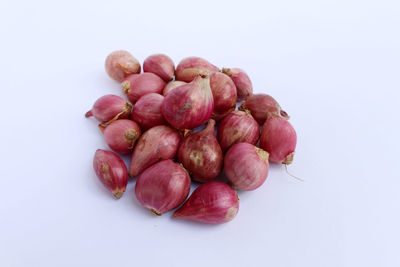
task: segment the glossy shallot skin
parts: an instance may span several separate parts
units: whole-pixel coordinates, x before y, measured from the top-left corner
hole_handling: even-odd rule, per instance
[[[131,104],[124,99],[120,97],[115,95],[110,94],[101,97],[95,102],[91,110],[88,111],[85,115],[85,117],[89,117],[93,116],[103,124],[109,124],[114,121],[118,119],[124,119],[129,117],[132,108],[132,104]]]
[[[210,79],[210,88],[211,88],[214,100],[214,110],[212,116],[217,121],[221,119],[231,112],[235,110],[236,107],[237,93],[235,85],[230,77],[220,72],[216,72],[211,74]]]
[[[260,142],[260,147],[269,153],[269,161],[272,162],[279,163],[288,164],[292,163],[296,147],[297,139],[296,132],[293,127],[288,120],[279,116],[271,116],[265,121],[261,135]]]
[[[161,93],[165,86],[165,82],[161,78],[154,74],[149,72],[145,72],[147,73],[137,74],[131,75],[127,77],[122,81],[121,86],[123,91],[126,95],[129,100],[133,103],[137,101],[141,97],[149,93],[156,93],[161,94]]]
[[[190,82],[200,75],[209,75],[214,72],[218,72],[219,68],[215,66],[206,60],[202,58],[198,57],[187,57],[182,60],[178,65],[176,69],[176,80],[187,82]]]
[[[163,160],[146,169],[138,178],[135,188],[135,193],[138,200],[142,205],[150,210],[157,215],[161,215],[177,207],[183,203],[187,197],[190,191],[190,178],[186,170],[181,166],[171,160]]]
[[[128,174],[126,166],[122,159],[113,152],[104,150],[98,149],[95,154],[93,162],[93,167],[98,178],[109,191],[118,199],[122,196],[126,189],[128,178]]]
[[[150,93],[141,97],[135,104],[133,108],[131,116],[132,120],[136,121],[144,130],[160,125],[165,125],[166,121],[163,116],[161,110],[161,106],[164,99],[162,95],[155,93]]]
[[[174,77],[175,69],[174,64],[171,58],[164,54],[155,54],[146,58],[143,64],[143,71],[146,72],[150,72],[156,74],[166,82],[171,81]]]
[[[116,120],[106,127],[100,127],[103,133],[106,142],[110,148],[116,152],[123,154],[128,154],[132,152],[135,144],[141,134],[140,126],[134,121],[125,119],[120,120]]]
[[[171,81],[164,87],[163,91],[163,95],[164,97],[171,91],[179,86],[186,84],[188,83],[181,81]]]
[[[186,136],[179,149],[178,154],[178,159],[188,171],[194,179],[200,182],[203,182],[211,180],[217,177],[222,172],[223,158],[222,151],[216,138],[214,132],[215,121],[211,119],[208,123],[206,128],[199,132]]]
[[[152,128],[143,133],[139,139],[134,149],[129,170],[129,174],[133,177],[138,175],[144,171],[148,167],[161,160],[169,159],[173,159],[176,155],[181,138],[181,134],[177,131],[168,126],[163,125],[159,125]]]
[[[222,72],[228,75],[233,81],[237,89],[237,97],[238,101],[247,99],[249,96],[253,94],[253,88],[252,83],[249,77],[246,72],[241,69],[237,68],[224,68],[223,67]]]
[[[195,221],[212,224],[218,224],[227,222],[232,220],[238,212],[239,206],[239,200],[235,191],[225,183],[217,181],[212,181],[201,185],[195,190],[189,198],[173,215],[174,217],[183,218]]]

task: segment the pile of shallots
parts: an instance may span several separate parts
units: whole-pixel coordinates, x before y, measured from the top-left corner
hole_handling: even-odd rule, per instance
[[[128,51],[115,51],[106,58],[105,67],[109,76],[119,82],[128,100],[112,94],[103,96],[96,101],[92,109],[86,113],[86,117],[94,116],[100,123],[99,127],[109,148],[115,152],[98,149],[95,154],[93,166],[97,176],[118,200],[125,192],[129,176],[136,177],[135,193],[138,200],[143,206],[158,215],[177,209],[172,216],[213,224],[228,222],[236,216],[239,208],[239,201],[236,190],[255,190],[263,184],[268,176],[269,162],[288,164],[292,162],[296,145],[296,132],[288,121],[289,116],[271,96],[264,94],[253,94],[252,84],[247,74],[239,68],[218,68],[200,57],[189,57],[182,60],[175,69],[173,61],[167,56],[162,54],[151,55],[143,63],[143,74],[139,63]],[[132,154],[129,170],[118,154]],[[192,179],[200,184],[188,199]],[[244,101],[237,110],[235,110],[238,101]]]

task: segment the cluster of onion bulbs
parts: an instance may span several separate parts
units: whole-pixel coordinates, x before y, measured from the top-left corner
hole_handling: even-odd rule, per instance
[[[136,180],[135,195],[141,205],[158,215],[174,210],[173,216],[206,223],[218,224],[230,221],[237,215],[239,207],[238,190],[254,190],[262,186],[268,175],[269,163],[291,164],[294,155],[296,144],[296,132],[288,120],[289,116],[280,106],[276,100],[267,94],[253,94],[253,86],[246,72],[238,68],[218,68],[206,60],[198,57],[189,57],[181,60],[177,67],[167,55],[159,54],[152,55],[145,59],[143,66],[127,51],[120,50],[111,53],[106,59],[105,65],[106,71],[110,77],[120,83],[126,98],[111,94],[100,97],[94,104],[91,110],[86,113],[86,117],[93,117],[100,121],[99,127],[108,146],[112,151],[100,149],[96,151],[93,162],[94,171],[99,179],[115,198],[119,199],[125,192],[129,178]],[[128,169],[120,156],[124,154],[132,155]],[[189,197],[192,180],[198,186]],[[236,109],[240,101],[241,105]]]

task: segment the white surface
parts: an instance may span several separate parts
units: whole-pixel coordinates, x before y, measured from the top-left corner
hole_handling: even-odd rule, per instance
[[[0,137],[1,156],[0,203],[0,266],[297,266],[400,266],[399,239],[400,170],[398,166],[400,129],[399,110],[400,74],[399,1],[353,1],[288,0],[284,1],[195,1],[161,1],[157,3],[148,1],[64,1],[1,1],[0,6],[0,111],[2,115]],[[107,77],[103,68],[104,59],[109,52],[120,48],[130,50],[141,62],[150,54],[160,52],[170,55],[176,63],[185,56],[199,55],[219,66],[235,66],[243,68],[250,74],[256,91],[272,94],[290,115],[298,134],[297,155],[289,170],[307,181],[301,183],[289,177],[281,166],[273,166],[263,187],[253,192],[240,192],[240,212],[232,222],[217,226],[204,225],[170,218],[171,213],[157,218],[138,205],[133,192],[134,182],[130,183],[122,200],[115,201],[96,179],[92,167],[92,158],[96,148],[106,148],[94,119],[85,119],[84,114],[98,97],[108,93],[121,94],[118,84]]]

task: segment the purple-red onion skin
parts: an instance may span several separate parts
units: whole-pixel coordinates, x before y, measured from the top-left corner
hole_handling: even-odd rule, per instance
[[[222,151],[214,133],[215,120],[210,119],[206,128],[199,132],[186,136],[179,149],[178,154],[178,159],[188,171],[194,179],[200,182],[205,182],[215,178],[222,172],[223,158]]]
[[[268,154],[267,152],[248,143],[239,143],[232,146],[225,155],[224,162],[224,169],[227,177],[234,187],[240,190],[254,190],[261,186],[265,181],[268,175],[269,167],[268,158]]]
[[[188,83],[181,81],[171,81],[164,87],[163,92],[164,97],[171,91],[179,86],[186,84]]]
[[[284,110],[282,110],[278,102],[272,97],[266,94],[253,94],[244,101],[239,108],[239,110],[248,110],[257,122],[262,125],[269,116],[280,116],[286,119],[290,119],[288,115]]]
[[[161,215],[164,213],[176,208],[185,201],[190,191],[190,185],[191,181],[188,173],[183,167],[171,160],[163,160],[146,169],[138,178],[135,188],[135,193],[138,200],[142,205],[150,210],[157,215]]]
[[[237,68],[224,68],[223,67],[222,72],[228,75],[233,81],[237,89],[237,98],[239,101],[247,99],[249,96],[253,94],[253,88],[252,83],[249,77],[246,72],[241,69]]]
[[[235,191],[231,187],[224,183],[217,181],[212,181],[201,185],[195,190],[189,198],[173,215],[174,217],[183,218],[204,223],[215,224],[225,223],[232,220],[238,212],[239,208],[239,200]]]
[[[84,115],[87,117],[93,116],[104,124],[108,124],[118,119],[124,119],[129,118],[130,113],[132,108],[132,104],[131,104],[124,99],[116,95],[109,94],[101,97],[95,102],[91,110],[90,110]]]
[[[181,130],[192,129],[202,125],[209,120],[214,108],[214,102],[210,86],[210,76],[197,76],[192,82],[178,87],[171,91],[164,99],[161,110],[163,115],[167,122],[171,124],[174,127]]]
[[[166,82],[170,81],[174,78],[175,68],[174,64],[171,58],[164,54],[155,54],[146,58],[143,64],[143,71],[146,72],[150,72],[156,74]]]
[[[165,125],[166,121],[163,116],[161,110],[161,106],[164,99],[162,95],[155,93],[151,93],[143,96],[136,102],[133,108],[131,118],[138,123],[144,129],[148,129],[160,125]]]
[[[236,106],[237,94],[236,86],[235,85],[230,77],[220,72],[216,72],[211,74],[210,79],[210,88],[211,88],[214,100],[214,112],[213,110],[212,118],[218,121],[224,117],[231,112],[235,110]]]
[[[125,164],[119,156],[117,156],[114,152],[98,149],[95,154],[93,162],[93,167],[98,178],[109,191],[111,191],[115,198],[119,199],[122,196],[126,189],[128,179],[128,175],[127,168]]]
[[[223,151],[224,151],[234,144],[244,142],[249,143],[255,145],[259,139],[260,133],[260,127],[251,115],[246,112],[240,111],[234,111],[226,116],[221,122],[218,128],[218,140]]]
[[[188,57],[181,60],[176,69],[175,76],[176,74],[176,80],[187,82],[189,83],[190,82],[200,75],[208,75],[214,72],[218,72],[219,68],[215,66],[206,60],[202,58],[198,57]]]
[[[137,74],[141,72],[141,68],[140,64],[137,59],[132,56],[129,52],[123,50],[119,50],[113,52],[107,56],[105,63],[105,68],[108,75],[113,79],[119,82],[121,82],[123,79],[132,74]]]
[[[130,75],[124,79],[121,85],[124,92],[132,103],[136,102],[140,97],[149,93],[156,93],[161,94],[166,84],[160,77],[153,73],[147,72],[146,73]]]
[[[134,149],[130,166],[129,171],[130,176],[134,177],[140,174],[147,168],[157,162],[162,160],[169,159],[173,159],[177,152],[181,138],[181,134],[176,130],[164,125],[160,125],[152,128],[143,133],[139,139]]]
[[[269,153],[269,161],[277,163],[290,164],[293,160],[294,155],[297,141],[297,137],[296,132],[290,122],[284,118],[277,116],[271,116],[265,121],[261,135],[260,142],[260,147]]]
[[[141,135],[141,131],[139,125],[135,122],[131,120],[125,119],[120,119],[122,120],[117,120],[113,122],[109,125],[103,129],[104,138],[109,147],[116,152],[123,154],[128,154],[132,152],[135,144]]]

